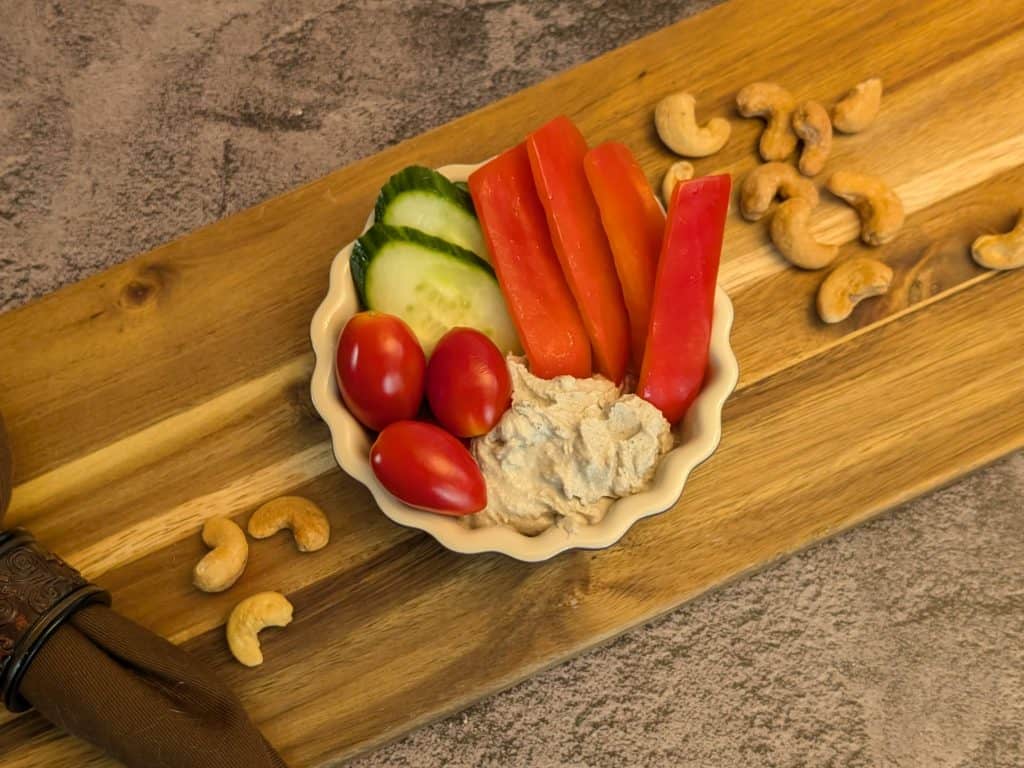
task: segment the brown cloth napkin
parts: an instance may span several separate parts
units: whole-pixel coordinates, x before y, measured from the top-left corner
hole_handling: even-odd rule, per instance
[[[261,735],[237,699],[212,670],[172,644],[114,612],[107,605],[89,604],[72,614],[49,637],[29,663],[18,690],[20,697],[53,723],[72,734],[92,743],[132,768],[286,768],[285,763]],[[0,414],[0,524],[9,502],[12,483],[12,463],[3,422]],[[0,591],[0,626],[4,620],[4,594]],[[15,584],[0,572],[0,586]]]

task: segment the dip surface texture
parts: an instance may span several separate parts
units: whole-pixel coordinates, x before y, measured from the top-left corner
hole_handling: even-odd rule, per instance
[[[558,523],[570,531],[575,525],[599,523],[614,499],[636,493],[649,485],[661,456],[673,446],[669,424],[655,407],[633,394],[623,394],[618,386],[600,376],[582,380],[567,375],[545,380],[530,374],[521,358],[507,358],[513,385],[512,405],[489,434],[473,440],[471,449],[487,481],[488,505],[483,511],[463,519],[472,527],[505,524],[527,534],[537,534]]]

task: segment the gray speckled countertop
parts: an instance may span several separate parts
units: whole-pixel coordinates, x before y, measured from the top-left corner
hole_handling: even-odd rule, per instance
[[[570,67],[709,5],[691,0],[427,2],[281,0],[0,0],[0,311],[12,307]],[[1024,766],[1024,454],[1016,454],[957,483],[720,591],[356,762],[359,766],[923,766],[932,767]]]

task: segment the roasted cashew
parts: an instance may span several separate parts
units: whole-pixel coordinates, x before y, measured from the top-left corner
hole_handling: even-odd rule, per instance
[[[246,565],[248,556],[248,542],[242,529],[233,521],[227,518],[210,518],[203,526],[202,537],[205,544],[212,548],[195,566],[193,574],[193,583],[199,589],[205,592],[221,592],[232,586],[242,574]]]
[[[768,210],[777,195],[787,198],[800,197],[806,199],[813,209],[819,202],[818,191],[812,182],[800,176],[794,166],[780,162],[770,162],[758,166],[745,177],[740,187],[740,207],[743,217],[752,221],[759,220]]]
[[[827,111],[818,102],[806,101],[798,106],[791,117],[794,133],[802,140],[803,144],[799,160],[799,169],[805,176],[814,176],[822,170],[830,153],[832,144],[832,126]]]
[[[263,658],[258,633],[266,627],[285,627],[292,621],[293,607],[284,596],[276,592],[262,592],[251,596],[238,603],[232,611],[226,626],[226,635],[230,650],[236,659],[245,666],[253,667],[262,664]]]
[[[680,92],[665,97],[657,105],[655,111],[655,123],[658,135],[666,146],[677,154],[690,157],[703,157],[713,154],[721,149],[727,141],[731,132],[731,125],[727,119],[720,117],[711,118],[703,127],[697,123],[695,113],[695,99],[691,94]]]
[[[844,133],[850,134],[862,131],[870,125],[878,114],[883,90],[882,80],[876,77],[860,83],[848,92],[833,108],[833,126],[838,130]]]
[[[869,245],[877,246],[892,240],[904,223],[905,214],[901,200],[891,188],[880,177],[848,171],[836,171],[828,180],[827,187],[831,192],[851,205],[857,212],[861,220],[861,240]]]
[[[673,191],[678,183],[692,179],[695,172],[694,166],[687,161],[679,161],[672,164],[667,170],[663,178],[662,185],[662,196],[666,210],[670,204]]]
[[[783,256],[797,267],[812,270],[824,268],[834,261],[839,249],[837,245],[818,243],[809,231],[808,222],[812,207],[804,198],[794,197],[783,202],[775,211],[770,221],[770,235],[773,242]]]
[[[1009,232],[1002,234],[980,236],[973,242],[971,251],[974,261],[981,266],[989,269],[1000,270],[1006,270],[1024,267],[1024,209],[1019,214],[1016,226]]]
[[[263,539],[273,535],[284,528],[288,528],[292,531],[297,548],[302,552],[316,551],[326,546],[330,537],[330,525],[323,511],[309,500],[296,496],[285,496],[270,501],[261,506],[250,518],[248,525],[248,534],[257,539]]]
[[[888,290],[893,278],[893,270],[878,260],[867,257],[857,257],[844,262],[835,267],[824,280],[819,288],[817,299],[817,307],[820,318],[826,323],[836,323],[848,318],[856,305],[863,299],[883,294]]]
[[[797,138],[792,129],[791,120],[795,105],[794,99],[790,93],[779,85],[772,83],[759,82],[746,86],[736,96],[738,111],[745,117],[763,117],[766,121],[766,126],[759,143],[759,151],[765,161],[783,160],[793,152],[797,143]]]

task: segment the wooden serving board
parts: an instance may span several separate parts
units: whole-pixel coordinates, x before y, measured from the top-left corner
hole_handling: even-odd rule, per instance
[[[0,407],[7,415],[18,463],[12,517],[113,592],[119,610],[217,666],[285,757],[294,766],[323,766],[386,741],[677,606],[685,600],[826,537],[1024,444],[1024,273],[984,273],[968,257],[969,243],[981,233],[1008,229],[1024,200],[1024,108],[1017,74],[1024,70],[1024,2],[922,3],[733,0],[717,8],[0,318]],[[675,509],[641,523],[609,551],[571,553],[531,566],[499,556],[458,556],[384,518],[363,489],[335,468],[326,429],[310,406],[308,323],[326,288],[330,260],[359,230],[381,182],[406,163],[473,162],[496,153],[559,111],[575,117],[590,140],[627,139],[655,182],[671,159],[652,132],[652,105],[674,88],[694,91],[704,115],[731,114],[735,91],[753,80],[772,80],[829,105],[854,83],[875,74],[887,84],[882,115],[866,134],[838,138],[827,170],[848,167],[881,174],[899,191],[910,215],[899,239],[877,251],[897,272],[891,294],[861,306],[848,322],[825,328],[813,317],[813,295],[822,275],[788,269],[769,247],[763,227],[730,217],[722,280],[736,305],[734,344],[742,369],[741,385],[726,407],[724,441],[715,456],[695,473]],[[226,595],[201,595],[190,587],[190,569],[203,552],[198,533],[204,519],[228,513],[242,520],[260,502],[284,493],[307,494],[330,512],[334,540],[320,553],[299,556],[286,536],[254,544],[245,577]],[[232,604],[264,588],[285,591],[296,606],[294,624],[265,636],[266,664],[245,670],[229,658],[221,627]],[[8,768],[108,765],[104,758],[30,715],[0,720],[0,751]],[[739,176],[754,166],[759,123],[734,118],[734,136],[721,154],[696,162],[698,172],[729,171]],[[852,212],[829,198],[814,215],[821,234],[843,242],[842,258],[861,253]]]

